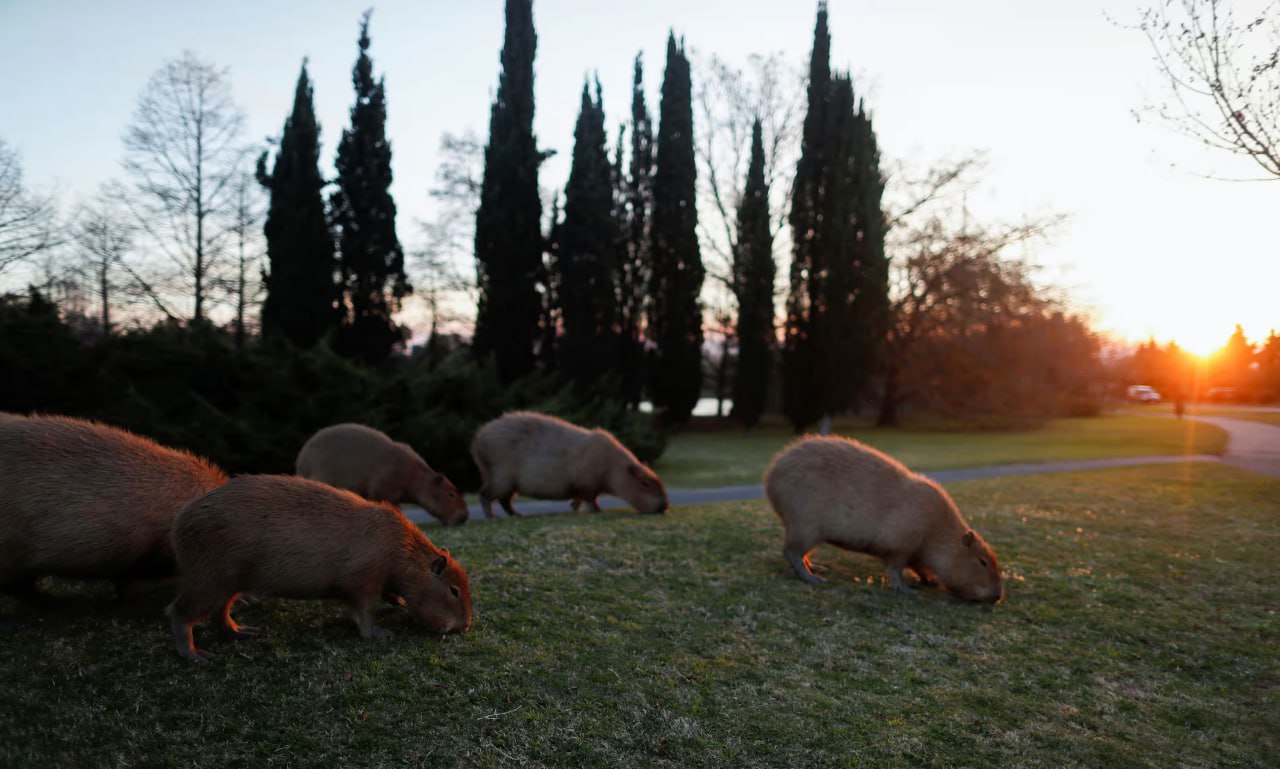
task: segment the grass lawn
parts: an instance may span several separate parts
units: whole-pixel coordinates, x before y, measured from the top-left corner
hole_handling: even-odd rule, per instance
[[[1206,404],[1188,404],[1186,411],[1188,415],[1198,415],[1223,417],[1280,426],[1280,411],[1270,411],[1255,409],[1248,406],[1241,406]],[[1173,414],[1173,406],[1166,404],[1152,408],[1162,413]],[[1142,408],[1147,411],[1147,406]]]
[[[469,635],[437,640],[408,627],[402,610],[387,609],[384,622],[398,633],[390,642],[364,642],[334,604],[272,600],[238,610],[239,620],[264,627],[264,637],[235,645],[196,635],[222,656],[206,667],[177,658],[161,615],[166,589],[131,603],[114,602],[107,587],[56,585],[71,603],[0,635],[0,766],[519,766],[824,767],[828,766],[1269,767],[1280,765],[1280,575],[1279,482],[1224,466],[1142,468],[961,483],[950,488],[972,522],[997,549],[1009,578],[1007,603],[996,607],[962,604],[932,590],[914,599],[891,592],[875,559],[823,547],[814,559],[830,568],[830,583],[809,588],[794,577],[780,555],[780,526],[760,502],[681,508],[663,517],[585,514],[488,522],[430,532],[451,549],[472,572],[477,625]],[[19,613],[13,601],[2,598],[0,613]]]
[[[914,429],[878,429],[857,423],[837,425],[838,431],[887,452],[915,470],[929,470],[1112,457],[1197,453],[1220,454],[1224,450],[1227,435],[1220,428],[1202,423],[1125,414],[1088,418],[1054,420],[1038,430],[971,432],[931,432]],[[748,435],[739,431],[717,432],[688,432],[675,436],[654,467],[669,488],[711,487],[759,483],[765,467],[777,451],[796,437],[790,431],[775,427],[758,429]]]
[[[1273,425],[1280,428],[1280,411],[1256,411],[1250,408],[1216,408],[1209,411],[1205,408],[1201,415],[1209,417],[1226,417],[1249,422],[1260,422],[1264,425]],[[1193,415],[1197,412],[1192,410]]]

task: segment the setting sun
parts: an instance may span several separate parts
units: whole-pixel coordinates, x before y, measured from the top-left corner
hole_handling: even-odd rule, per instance
[[[1179,347],[1201,359],[1208,358],[1222,347],[1226,340],[1226,336],[1218,333],[1216,328],[1209,328],[1202,331],[1198,330],[1192,332],[1178,334],[1173,340]]]

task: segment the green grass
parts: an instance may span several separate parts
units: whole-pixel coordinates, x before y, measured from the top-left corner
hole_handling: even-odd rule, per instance
[[[1280,427],[1280,412],[1270,412],[1245,410],[1241,411],[1225,412],[1217,415],[1220,416],[1267,424],[1274,426]]]
[[[1280,411],[1262,411],[1256,407],[1248,406],[1225,406],[1215,403],[1187,403],[1187,416],[1225,417],[1252,422],[1260,422],[1264,425],[1274,425],[1280,428]],[[1132,411],[1143,413],[1161,413],[1161,415],[1172,415],[1174,408],[1171,403],[1162,403],[1157,406],[1133,406]]]
[[[1228,438],[1222,429],[1201,423],[1128,415],[1115,415],[1102,417],[1055,420],[1036,430],[981,432],[927,431],[915,429],[878,429],[856,423],[838,426],[839,431],[893,455],[914,470],[931,470],[1067,460],[1190,453],[1221,454]],[[759,483],[765,467],[776,452],[796,437],[791,432],[775,427],[751,432],[688,432],[675,436],[654,467],[669,488],[711,487]]]
[[[934,591],[911,599],[888,590],[877,560],[824,547],[814,559],[830,568],[830,583],[809,588],[794,577],[780,556],[780,526],[764,505],[751,502],[678,509],[664,517],[612,514],[505,520],[430,531],[471,570],[477,623],[469,635],[437,640],[408,627],[402,610],[387,609],[383,620],[398,633],[390,642],[363,642],[335,604],[270,600],[238,611],[239,620],[263,626],[265,637],[239,644],[211,641],[221,659],[204,667],[177,658],[161,614],[167,590],[121,605],[102,587],[57,586],[72,604],[0,635],[0,766],[551,766],[780,767],[784,766],[1273,767],[1280,764],[1280,579],[1277,481],[1221,466],[1130,469],[953,484],[953,495],[1001,556],[1009,580],[1007,603],[996,607],[962,604]],[[17,611],[10,599],[0,599],[0,614]]]

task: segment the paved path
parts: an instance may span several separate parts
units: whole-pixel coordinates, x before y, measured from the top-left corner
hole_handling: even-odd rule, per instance
[[[1269,424],[1236,419],[1224,416],[1207,416],[1197,415],[1189,418],[1215,425],[1227,431],[1229,435],[1228,447],[1222,458],[1223,463],[1275,477],[1280,477],[1280,428]]]
[[[1229,434],[1228,448],[1223,456],[1197,454],[1188,456],[1172,455],[1126,457],[1007,465],[930,471],[924,474],[941,483],[947,483],[979,479],[1148,465],[1175,464],[1194,462],[1223,463],[1280,478],[1280,427],[1217,416],[1196,416],[1191,418],[1221,427]],[[759,484],[699,489],[671,489],[669,495],[673,507],[719,502],[759,500],[763,498],[763,489]],[[516,499],[515,506],[519,512],[530,515],[570,512],[568,501],[545,501]],[[406,506],[405,512],[410,519],[420,523],[432,520],[417,506]],[[626,509],[627,503],[612,497],[604,497],[599,501],[604,509]],[[483,513],[478,504],[470,507],[470,520],[483,520]],[[494,505],[495,515],[504,516],[499,507]]]

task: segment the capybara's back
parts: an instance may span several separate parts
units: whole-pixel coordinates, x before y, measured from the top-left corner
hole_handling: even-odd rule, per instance
[[[532,488],[543,483],[558,486],[568,467],[579,460],[584,445],[593,440],[593,432],[550,415],[522,411],[508,413],[483,425],[472,439],[472,456],[482,471],[493,468],[501,475],[522,481],[519,485],[524,493],[536,496],[540,493]],[[560,492],[559,487],[543,493],[553,498]]]
[[[19,595],[31,595],[36,578],[48,575],[122,580],[172,575],[174,562],[168,534],[174,517],[187,502],[224,483],[227,477],[208,461],[116,428],[78,419],[55,416],[34,416],[0,420],[0,587]]]
[[[599,509],[595,499],[599,494],[608,493],[622,498],[642,512],[662,513],[669,507],[666,492],[658,476],[643,464],[611,434],[602,429],[587,430],[553,416],[532,412],[519,411],[508,413],[483,425],[472,440],[471,453],[482,475],[480,499],[487,516],[491,514],[491,501],[498,500],[509,514],[516,514],[510,499],[516,493],[544,499],[581,499],[590,501],[594,509]]]
[[[446,524],[463,523],[467,517],[467,509],[461,494],[443,474],[435,472],[415,450],[406,443],[394,441],[381,431],[357,423],[343,423],[322,428],[309,438],[300,451],[295,464],[298,476],[357,493],[371,500],[398,504],[407,500],[415,502]]]
[[[296,471],[299,476],[355,492],[368,498],[374,498],[370,484],[377,474],[389,465],[398,451],[390,438],[378,430],[357,423],[343,423],[322,428],[309,438],[303,446],[296,460]]]

